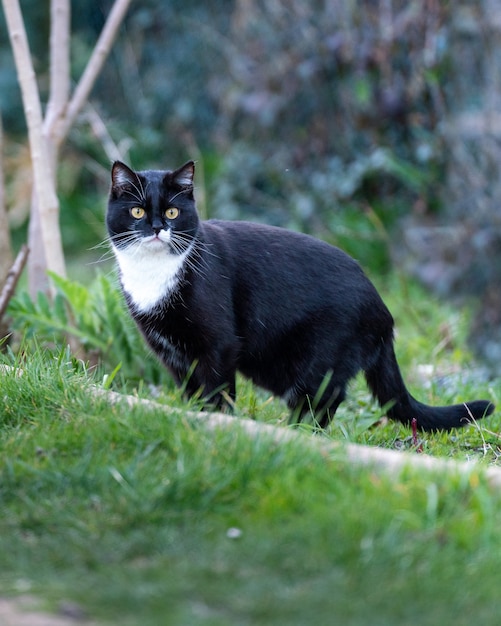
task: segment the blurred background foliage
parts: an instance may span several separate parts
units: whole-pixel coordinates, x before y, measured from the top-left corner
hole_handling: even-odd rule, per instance
[[[495,0],[214,0],[137,0],[133,4],[88,107],[72,131],[59,172],[63,235],[72,277],[87,281],[90,263],[102,255],[91,248],[105,238],[103,221],[111,160],[121,157],[136,168],[176,166],[190,157],[197,161],[197,197],[203,217],[258,220],[310,232],[344,248],[359,260],[370,273],[384,273],[396,267],[448,298],[469,298],[476,310],[471,339],[477,350],[494,368],[501,369],[501,223],[499,177],[501,126],[501,5]],[[3,22],[0,26],[0,100],[6,137],[5,160],[9,209],[16,243],[23,239],[30,198],[29,161],[20,96]],[[112,2],[105,0],[72,0],[73,64],[76,76],[88,58]],[[23,0],[22,4],[42,91],[47,77],[48,7],[34,0]]]

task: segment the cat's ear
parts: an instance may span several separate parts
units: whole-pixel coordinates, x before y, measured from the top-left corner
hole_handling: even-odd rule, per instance
[[[170,174],[170,181],[176,185],[184,189],[193,189],[193,182],[195,167],[194,161],[189,161]]]
[[[119,196],[125,191],[130,189],[131,187],[136,189],[140,184],[137,174],[126,165],[119,161],[115,161],[112,167],[111,175],[112,181],[112,191]]]

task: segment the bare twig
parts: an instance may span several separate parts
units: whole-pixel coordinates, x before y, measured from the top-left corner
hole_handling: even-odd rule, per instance
[[[123,155],[118,145],[114,141],[109,132],[104,122],[94,107],[89,104],[86,106],[85,117],[94,135],[100,142],[107,156],[110,161],[123,160]]]
[[[122,22],[130,4],[131,0],[115,0],[99,38],[82,76],[69,103],[65,118],[59,128],[59,133],[58,140],[63,141],[83,106],[87,100],[115,39],[118,30]]]
[[[5,283],[0,294],[0,321],[1,321],[11,298],[15,291],[16,286],[22,272],[26,263],[29,252],[28,246],[24,245],[21,248],[12,266],[7,275]]]

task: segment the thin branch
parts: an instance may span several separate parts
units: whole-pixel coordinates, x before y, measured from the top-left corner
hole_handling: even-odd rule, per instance
[[[70,90],[70,21],[71,9],[69,0],[51,0],[50,62],[50,93],[44,123],[44,134],[50,134],[53,128],[64,116],[65,110],[68,103]]]
[[[85,118],[89,125],[94,136],[99,140],[108,159],[111,162],[118,160],[123,160],[123,155],[119,147],[114,141],[109,133],[107,128],[104,122],[94,107],[90,105],[87,105],[85,113]]]
[[[80,111],[87,100],[105,61],[108,56],[117,33],[132,0],[115,0],[102,31],[91,56],[70,101],[67,109],[65,118],[59,128],[57,141],[60,143],[64,140]]]
[[[20,250],[12,266],[7,275],[5,283],[0,294],[0,323],[6,310],[9,302],[15,291],[17,284],[28,258],[29,250],[28,246],[23,245]]]

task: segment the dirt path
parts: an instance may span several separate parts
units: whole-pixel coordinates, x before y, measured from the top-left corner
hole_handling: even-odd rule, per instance
[[[86,619],[82,611],[78,606],[70,604],[62,604],[60,610],[60,614],[55,615],[39,611],[40,604],[36,599],[31,596],[21,596],[14,599],[0,598],[0,626],[97,626]]]

